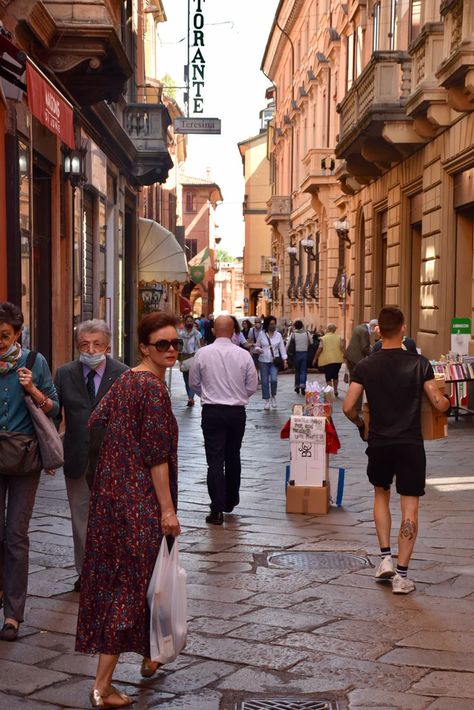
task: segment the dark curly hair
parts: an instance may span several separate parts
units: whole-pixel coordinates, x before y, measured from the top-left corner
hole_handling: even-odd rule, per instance
[[[6,301],[4,302],[0,302],[0,323],[5,323],[11,326],[16,333],[22,330],[24,319],[21,309],[11,302]]]
[[[177,327],[178,323],[178,318],[172,314],[159,311],[150,313],[143,316],[138,326],[137,331],[139,343],[146,345],[148,345],[150,334],[157,330],[170,326]]]
[[[263,328],[265,332],[267,332],[269,328],[270,323],[274,321],[276,324],[276,317],[272,315],[268,315],[264,317],[263,324]]]

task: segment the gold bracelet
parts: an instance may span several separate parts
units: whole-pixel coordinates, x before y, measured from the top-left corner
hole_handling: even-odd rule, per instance
[[[42,401],[41,403],[36,403],[36,407],[40,409],[44,407],[48,401],[48,397],[45,397]]]

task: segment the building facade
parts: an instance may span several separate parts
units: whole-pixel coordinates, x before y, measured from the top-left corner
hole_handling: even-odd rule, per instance
[[[245,226],[245,234],[243,258],[244,302],[244,315],[265,315],[271,311],[271,301],[268,297],[271,291],[273,274],[277,275],[278,265],[272,255],[272,240],[271,227],[266,223],[267,203],[271,196],[270,175],[270,161],[268,155],[268,131],[263,127],[259,134],[239,143],[238,147],[242,160],[245,185],[244,192],[243,214]]]
[[[152,97],[144,93],[146,84],[144,39],[145,21],[156,25],[166,18],[160,1],[149,8],[145,0],[74,2],[24,2],[16,0],[1,3],[2,97],[0,104],[0,129],[3,120],[4,139],[0,153],[0,191],[5,190],[0,211],[1,295],[21,305],[25,318],[24,343],[45,354],[53,369],[74,355],[73,328],[79,321],[93,317],[105,318],[113,330],[113,354],[129,363],[135,362],[138,312],[140,190],[145,186],[164,182],[173,163],[168,139],[170,116],[159,92]]]
[[[337,322],[345,335],[348,325],[347,301],[339,298],[339,261],[344,252],[344,243],[333,226],[343,215],[339,202],[341,190],[335,176],[335,149],[337,126],[336,105],[343,97],[343,78],[341,74],[341,41],[340,28],[343,24],[346,6],[338,2],[311,0],[280,0],[268,39],[261,68],[272,84],[270,91],[275,103],[275,116],[269,127],[272,194],[268,202],[266,220],[272,229],[272,256],[278,268],[272,283],[273,293],[272,311],[280,318],[287,320],[299,318],[308,326],[316,328],[322,323]]]
[[[182,175],[180,178],[183,222],[185,233],[185,249],[186,257],[190,266],[190,283],[183,288],[182,294],[189,302],[189,307],[192,312],[198,315],[202,314],[208,315],[214,311],[215,264],[214,260],[215,246],[221,241],[217,234],[216,209],[223,198],[220,188],[216,183],[207,178],[195,178]]]
[[[229,314],[241,319],[246,315],[244,305],[244,296],[245,292],[244,283],[243,262],[242,257],[234,261],[216,263],[215,286],[214,309],[215,314]]]
[[[346,257],[346,270],[355,287],[350,299],[354,322],[374,316],[383,304],[398,304],[406,314],[409,331],[425,355],[434,359],[450,350],[451,318],[472,316],[474,301],[473,244],[474,222],[474,16],[472,3],[463,0],[425,1],[405,2],[349,2],[342,33],[345,61],[346,94],[338,107],[340,122],[336,154],[341,161],[336,172],[345,196],[340,202],[348,223],[351,248]],[[474,353],[474,341],[471,336],[470,353]]]

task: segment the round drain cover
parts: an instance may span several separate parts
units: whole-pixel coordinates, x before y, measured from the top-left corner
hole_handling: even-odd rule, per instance
[[[268,555],[267,559],[269,567],[273,567],[304,570],[318,570],[318,569],[354,571],[370,565],[367,558],[349,553],[331,552],[303,551],[297,551],[293,552],[286,552],[272,553]]]

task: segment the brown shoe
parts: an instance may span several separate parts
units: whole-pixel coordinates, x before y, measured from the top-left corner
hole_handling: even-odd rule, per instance
[[[19,622],[17,626],[13,624],[5,622],[0,632],[0,640],[12,642],[16,640],[18,636],[19,630]]]
[[[141,676],[144,678],[149,678],[153,676],[157,670],[162,665],[158,662],[151,661],[151,658],[143,657],[140,670]]]

